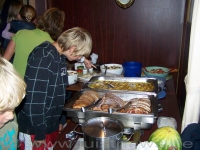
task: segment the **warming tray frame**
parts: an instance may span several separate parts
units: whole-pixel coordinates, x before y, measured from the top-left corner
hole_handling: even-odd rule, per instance
[[[106,89],[102,89],[90,88],[89,85],[91,82],[100,81],[109,81],[107,80],[112,81],[122,82],[137,83],[152,83],[154,85],[154,89],[151,91],[138,91],[122,90],[110,90],[112,91],[129,92],[134,93],[134,92],[138,93],[143,92],[152,92],[158,94],[158,82],[156,78],[150,77],[151,78],[143,77],[120,77],[104,76],[95,76],[93,77],[89,80],[89,81],[85,83],[82,89],[83,90],[87,89],[91,89],[97,91],[109,91]]]
[[[107,112],[88,110],[84,111],[83,113],[81,109],[73,109],[72,106],[74,103],[83,92],[88,91],[87,87],[86,89],[79,90],[72,98],[70,98],[64,108],[64,111],[66,111],[66,115],[72,119],[75,123],[83,123],[89,119],[96,117],[100,117],[104,116],[107,117],[111,117],[119,120],[123,123],[125,128],[145,129],[149,129],[155,122],[157,117],[158,117],[158,101],[157,94],[153,92],[136,92],[132,91],[127,92],[117,91],[111,91],[101,90],[103,91],[97,90],[99,91],[93,90],[95,91],[102,97],[106,93],[111,92],[121,98],[126,101],[128,101],[128,96],[130,98],[149,98],[151,101],[152,113],[148,114],[138,114],[120,113],[116,113],[110,114]],[[123,99],[126,97],[127,99]]]

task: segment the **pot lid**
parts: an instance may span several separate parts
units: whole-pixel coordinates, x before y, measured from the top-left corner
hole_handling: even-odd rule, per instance
[[[82,127],[83,132],[89,136],[98,138],[102,138],[114,136],[122,132],[123,132],[124,128],[123,123],[122,125],[121,121],[113,119],[114,118],[104,117],[96,117],[98,118],[93,118],[85,122]]]

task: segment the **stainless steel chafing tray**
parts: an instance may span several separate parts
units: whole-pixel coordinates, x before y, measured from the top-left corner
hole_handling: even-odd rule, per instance
[[[86,91],[88,91],[88,89],[83,89],[75,94],[72,98],[71,97],[66,105],[65,104],[64,110],[69,118],[70,116],[72,120],[77,123],[83,123],[87,120],[91,118],[103,116],[107,117],[111,117],[119,120],[123,123],[125,128],[145,129],[149,129],[155,122],[158,114],[158,103],[157,94],[156,94],[152,92],[131,92],[133,93],[114,91],[95,91],[101,96],[99,97],[103,97],[107,92],[111,92],[115,95],[119,97],[124,101],[128,101],[133,98],[146,98],[150,99],[151,103],[151,113],[147,114],[136,114],[122,113],[118,113],[120,112],[110,114],[107,112],[99,111],[87,110],[84,112],[80,109],[73,109],[73,105],[78,98]]]
[[[108,90],[114,91],[129,92],[151,92],[158,93],[158,83],[156,78],[138,77],[117,77],[99,76],[94,76],[96,77],[92,77],[89,81],[84,84],[83,89],[92,89],[97,91]],[[92,87],[91,85],[98,84],[98,82],[101,83],[110,83],[114,85],[116,87],[114,88],[108,86],[108,88],[100,88],[97,86]],[[137,86],[138,88],[138,84],[141,88],[142,89],[134,88]],[[145,88],[148,87],[149,87],[150,84],[150,88]]]

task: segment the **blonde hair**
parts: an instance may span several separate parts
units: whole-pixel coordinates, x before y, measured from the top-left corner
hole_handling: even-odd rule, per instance
[[[2,57],[0,57],[0,113],[6,112],[6,111],[10,110],[14,110],[21,102],[25,94],[26,85],[24,81],[17,72],[14,68],[12,64]]]
[[[22,6],[22,7],[19,12],[20,16],[23,21],[30,22],[34,22],[36,18],[37,15],[36,12],[35,8],[30,5],[26,5]]]
[[[75,51],[73,53],[74,56],[83,56],[88,57],[91,51],[92,47],[92,39],[90,33],[85,29],[78,27],[74,27],[64,32],[59,36],[57,41],[59,46],[60,46],[63,51],[65,51],[69,49],[74,46],[76,47]]]
[[[17,16],[18,16],[20,10],[23,5],[21,2],[12,2],[9,7],[7,21],[7,23],[9,23],[13,20],[18,20]]]

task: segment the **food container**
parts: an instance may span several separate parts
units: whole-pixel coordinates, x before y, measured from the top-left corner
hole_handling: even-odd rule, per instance
[[[83,75],[87,74],[88,72],[88,70],[87,69],[83,69]]]
[[[67,70],[68,76],[68,84],[71,85],[76,83],[78,79],[78,75],[77,71],[69,70]]]
[[[83,89],[91,89],[99,91],[105,90],[106,91],[110,90],[111,91],[130,92],[151,92],[158,93],[158,83],[156,78],[152,78],[140,77],[141,78],[135,77],[115,77],[99,76],[95,76],[90,79],[89,82],[85,83]],[[115,87],[108,86],[107,82]]]
[[[147,114],[139,114],[123,113],[119,112],[110,114],[109,112],[97,111],[93,111],[95,110],[88,109],[84,112],[80,109],[73,109],[73,105],[78,98],[85,92],[89,90],[87,89],[82,89],[82,90],[76,93],[73,97],[69,99],[64,108],[64,112],[65,111],[67,116],[71,118],[73,122],[78,123],[84,123],[86,120],[97,117],[111,117],[118,120],[122,122],[125,128],[143,129],[147,129],[151,128],[152,124],[154,124],[158,115],[158,101],[157,96],[155,93],[151,92],[138,92],[130,93],[126,92],[112,91],[112,94],[121,98],[122,100],[127,101],[134,98],[148,98],[151,102],[151,113]],[[103,97],[106,93],[111,91],[95,91],[101,96],[99,97]]]
[[[142,63],[140,62],[125,62],[121,65],[123,65],[123,70],[125,78],[126,77],[141,77],[142,65]]]
[[[84,66],[84,68],[86,68],[84,63],[78,63],[78,62],[74,64],[74,69],[77,70],[79,66]]]
[[[158,83],[158,89],[159,93],[158,94],[163,91],[165,87],[166,79],[162,77],[158,77],[154,76],[156,77],[152,76],[145,76],[148,78],[156,78]]]
[[[165,126],[169,126],[175,129],[177,129],[177,122],[174,118],[170,117],[164,117],[162,116],[158,118],[157,123],[158,128],[164,127]]]
[[[142,70],[146,76],[163,77],[164,78],[170,73],[170,69],[165,67],[155,66],[150,66],[148,67],[142,68]]]
[[[85,123],[81,124],[80,124],[77,126],[81,125],[82,127],[82,133],[75,131],[75,132],[79,134],[83,134],[84,142],[84,149],[87,150],[121,150],[121,139],[124,133],[124,127],[121,121],[108,117],[97,117],[87,120]]]
[[[88,69],[89,71],[89,73],[93,73],[93,68]]]
[[[121,75],[123,71],[123,66],[120,64],[105,64],[100,66],[101,72],[106,74],[109,73],[116,75]]]

